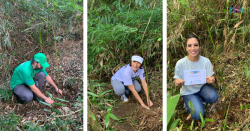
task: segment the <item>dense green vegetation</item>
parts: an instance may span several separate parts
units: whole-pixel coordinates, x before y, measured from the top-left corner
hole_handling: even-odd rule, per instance
[[[249,78],[249,48],[250,38],[248,37],[250,34],[249,14],[250,4],[248,0],[238,1],[233,1],[225,0],[219,1],[215,0],[211,1],[197,1],[176,0],[172,1],[168,1],[167,13],[168,11],[167,20],[168,20],[167,25],[167,59],[168,63],[167,72],[168,93],[172,95],[179,94],[180,87],[175,87],[173,78],[174,74],[174,68],[177,61],[187,55],[185,48],[185,38],[192,33],[197,35],[199,37],[201,46],[201,55],[209,58],[212,63],[215,74],[216,81],[213,85],[219,94],[219,98],[216,103],[205,106],[206,111],[204,120],[200,122],[204,124],[199,125],[199,121],[194,121],[188,117],[188,113],[182,108],[184,101],[180,97],[176,110],[176,116],[172,119],[180,119],[180,121],[174,129],[178,128],[184,130],[202,129],[211,130],[211,128],[218,130],[228,130],[232,129],[243,130],[241,129],[247,130],[248,126],[246,123],[248,119],[244,112],[249,108],[242,108],[244,107],[248,107],[245,98],[249,97],[244,93],[249,91],[249,85],[247,81]],[[229,9],[232,5],[235,7],[239,6],[244,9],[243,13],[229,13]],[[207,121],[205,125],[205,119]]]
[[[2,0],[0,3],[0,74],[0,82],[0,130],[79,130],[83,129],[83,124],[82,119],[83,115],[82,104],[83,100],[82,91],[82,49],[83,29],[82,25],[83,15],[83,0],[48,0],[44,1],[34,0]],[[13,72],[16,67],[23,62],[30,60],[37,52],[42,52],[46,54],[50,66],[47,71],[56,83],[60,89],[64,90],[64,96],[59,95],[47,85],[43,87],[43,93],[48,96],[45,91],[51,92],[51,97],[56,98],[67,99],[71,103],[63,101],[55,100],[60,106],[49,107],[45,105],[34,102],[22,104],[18,103],[17,99],[9,85],[10,80]],[[80,58],[75,58],[70,60],[66,58],[73,55]],[[75,47],[81,48],[77,52]],[[30,112],[32,115],[28,116]]]
[[[114,73],[120,69],[124,65],[129,63],[132,55],[135,53],[139,53],[143,54],[145,65],[144,67],[148,73],[152,75],[147,78],[151,77],[152,81],[148,80],[148,83],[152,85],[156,83],[154,90],[162,90],[162,81],[161,77],[162,63],[162,2],[158,0],[153,1],[145,0],[147,1],[139,0],[111,0],[107,1],[101,0],[102,1],[89,0],[88,3],[88,75],[88,120],[90,125],[88,126],[90,130],[120,129],[120,125],[124,125],[128,119],[132,119],[132,124],[137,124],[141,121],[130,117],[121,118],[114,115],[112,108],[119,108],[120,99],[114,93],[110,83],[110,80]],[[161,128],[161,124],[154,124],[158,127],[156,129]],[[153,79],[159,75],[160,79],[154,80]],[[109,124],[113,119],[115,124]],[[134,127],[133,129],[141,130],[141,129]],[[137,111],[137,107],[135,107],[135,112]],[[158,72],[153,74],[152,72]],[[162,100],[161,96],[159,99]],[[161,118],[158,117],[157,120]]]

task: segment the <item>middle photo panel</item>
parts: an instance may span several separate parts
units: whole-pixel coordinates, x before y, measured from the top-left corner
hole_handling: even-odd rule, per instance
[[[162,26],[162,1],[158,0],[154,1],[145,0],[145,1],[140,0],[136,1],[126,0],[115,0],[111,1],[88,1],[88,39],[88,85],[87,89],[88,93],[88,130],[103,130],[107,129],[111,130],[162,130],[162,115],[163,111],[162,98]]]

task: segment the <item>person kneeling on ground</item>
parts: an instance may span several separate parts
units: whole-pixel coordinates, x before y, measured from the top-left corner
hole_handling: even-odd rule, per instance
[[[142,106],[147,109],[151,109],[148,107],[151,107],[153,104],[151,100],[149,100],[148,95],[148,89],[147,84],[145,78],[144,68],[142,67],[143,59],[140,54],[136,54],[132,56],[130,63],[124,66],[115,73],[113,77],[112,75],[111,82],[111,84],[113,88],[116,95],[121,96],[121,98],[124,102],[128,102],[128,98],[126,97],[125,92],[127,95],[131,91],[132,93]],[[139,92],[141,91],[141,87],[139,83],[135,78],[139,76],[140,77],[142,85],[146,95],[148,106],[144,104],[144,103],[138,93]]]
[[[192,118],[196,120],[200,120],[200,111],[204,117],[204,111],[203,102],[214,103],[216,102],[218,98],[218,94],[216,90],[211,86],[215,81],[215,79],[213,75],[214,74],[212,65],[209,59],[199,55],[199,53],[201,49],[200,43],[198,37],[194,35],[190,35],[186,40],[185,44],[186,48],[187,53],[188,51],[188,56],[185,57],[181,59],[176,63],[175,70],[175,75],[174,77],[176,86],[182,87],[180,90],[180,94],[182,95],[184,102],[188,109],[188,111],[189,115],[192,111]],[[185,81],[183,80],[184,78],[184,73],[183,75],[184,70],[197,70],[199,69],[205,69],[206,71],[206,82],[205,84],[185,85],[184,86]],[[194,107],[194,111],[189,107],[188,102],[191,101]]]
[[[46,56],[42,53],[37,53],[31,61],[27,61],[21,64],[15,69],[10,82],[10,85],[15,94],[19,97],[18,98],[22,100],[22,101],[29,102],[33,100],[33,98],[37,100],[39,96],[39,98],[44,99],[44,101],[50,104],[52,104],[55,102],[50,98],[45,96],[41,91],[42,88],[44,83],[44,81],[45,77],[49,84],[50,84],[55,88],[56,92],[62,95],[62,92],[56,85],[53,81],[51,77],[49,76],[45,70],[45,68],[49,67]]]

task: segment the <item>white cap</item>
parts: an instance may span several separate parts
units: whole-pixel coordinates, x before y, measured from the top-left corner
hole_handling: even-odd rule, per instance
[[[132,56],[131,60],[133,61],[137,61],[141,63],[142,65],[143,59],[143,58],[139,56]]]

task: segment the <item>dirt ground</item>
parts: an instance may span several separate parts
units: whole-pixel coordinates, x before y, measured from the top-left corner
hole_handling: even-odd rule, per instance
[[[48,97],[46,91],[52,94],[53,98],[58,98],[65,99],[71,102],[63,102],[55,100],[56,103],[62,103],[68,106],[52,106],[52,108],[45,105],[39,103],[33,100],[32,102],[22,104],[17,102],[17,98],[14,94],[12,97],[7,103],[0,101],[0,105],[6,107],[1,109],[2,112],[0,114],[7,114],[12,111],[14,111],[16,115],[22,116],[22,123],[26,121],[40,122],[42,123],[47,121],[46,115],[50,117],[51,113],[44,110],[45,109],[56,109],[62,112],[62,115],[66,115],[82,108],[83,107],[82,103],[77,102],[81,105],[75,106],[72,105],[76,103],[79,95],[81,99],[83,99],[82,95],[83,87],[83,65],[82,67],[83,61],[83,45],[82,41],[71,41],[63,40],[58,48],[59,55],[58,56],[58,68],[57,68],[55,52],[51,53],[47,52],[44,52],[48,59],[48,62],[51,66],[46,70],[60,89],[63,90],[63,96],[56,93],[53,87],[46,82],[45,83],[42,89],[42,93]],[[83,124],[82,116],[75,114],[71,115],[72,118],[76,119]],[[59,67],[59,77],[58,79],[57,72]],[[63,120],[67,117],[62,118]],[[57,83],[59,79],[59,84]]]
[[[154,130],[158,130],[162,129],[162,120],[161,122],[162,114],[162,94],[162,90],[160,89],[158,90],[151,90],[156,94],[155,97],[150,98],[154,105],[148,110],[142,107],[132,94],[128,95],[129,102],[125,103],[122,100],[112,112],[116,117],[121,118],[125,118],[122,123],[120,123],[112,122],[112,128],[122,131],[135,130],[148,130],[146,131]],[[139,93],[139,94],[146,105],[147,100],[144,92]],[[118,100],[121,97],[117,97]]]
[[[150,98],[153,103],[153,106],[148,110],[142,107],[130,91],[130,95],[125,95],[128,97],[129,101],[125,103],[125,102],[121,101],[120,97],[116,95],[116,99],[120,101],[119,102],[115,108],[113,109],[111,113],[113,113],[118,119],[122,119],[122,122],[118,122],[113,120],[111,122],[111,127],[114,129],[122,131],[135,130],[140,131],[145,130],[149,131],[154,130],[161,130],[162,128],[162,120],[161,120],[163,112],[163,108],[162,101],[163,101],[162,96],[162,88],[158,88],[163,86],[162,85],[162,76],[160,79],[161,73],[159,72],[154,71],[148,74],[152,74],[148,76],[151,76],[150,81],[154,81],[149,84],[150,90]],[[147,104],[146,96],[144,92],[143,87],[141,91],[139,94],[145,104]],[[158,74],[154,77],[153,74]]]

